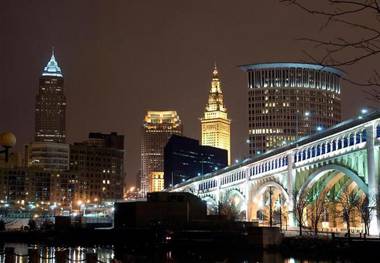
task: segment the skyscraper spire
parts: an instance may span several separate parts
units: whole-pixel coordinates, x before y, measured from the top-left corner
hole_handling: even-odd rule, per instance
[[[218,78],[218,73],[217,66],[216,62],[214,62],[213,77],[214,78]]]
[[[228,162],[230,165],[230,127],[231,121],[227,115],[227,110],[224,104],[224,100],[219,77],[219,73],[215,62],[212,74],[211,88],[209,92],[208,101],[205,108],[204,116],[201,120],[202,138],[202,145],[207,145],[227,150],[228,152]]]
[[[209,98],[208,103],[206,106],[206,111],[212,111],[219,110],[223,112],[226,112],[226,108],[225,108],[223,100],[223,96],[221,88],[221,83],[219,78],[219,74],[215,63],[214,65],[212,81],[211,82],[211,88],[209,94]]]
[[[52,47],[52,52],[50,60],[47,65],[44,69],[42,75],[43,76],[50,76],[63,77],[61,69],[58,64],[55,57],[54,47]]]

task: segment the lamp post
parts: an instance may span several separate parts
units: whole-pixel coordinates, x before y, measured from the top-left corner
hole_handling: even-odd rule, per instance
[[[272,203],[272,197],[273,193],[271,185],[269,188],[269,223],[271,228],[273,225],[273,218]]]
[[[4,149],[0,151],[0,153],[4,153],[5,155],[5,162],[8,162],[9,156],[9,149],[15,145],[16,143],[16,138],[14,134],[10,132],[5,132],[0,134],[0,144]]]
[[[280,231],[282,231],[282,203],[281,194],[279,194],[279,206],[280,220]]]

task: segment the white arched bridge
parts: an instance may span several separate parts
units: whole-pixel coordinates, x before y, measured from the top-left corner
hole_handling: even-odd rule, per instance
[[[284,219],[289,226],[296,226],[294,210],[301,195],[318,196],[325,194],[333,194],[338,195],[345,189],[355,189],[370,200],[370,206],[378,208],[378,194],[380,127],[380,112],[373,112],[359,118],[348,120],[328,129],[307,137],[302,138],[285,146],[225,168],[215,172],[196,177],[173,187],[168,191],[186,191],[191,192],[206,201],[210,211],[216,208],[222,200],[232,200],[239,211],[242,219],[251,221],[266,218],[265,210],[268,200],[268,191],[272,210],[272,204],[279,203],[283,214],[289,215]],[[328,208],[323,221],[331,228],[338,225],[337,219],[331,219],[335,208]],[[378,223],[377,209],[374,209],[370,221],[370,234],[378,234]],[[278,200],[272,200],[273,196],[277,196]]]

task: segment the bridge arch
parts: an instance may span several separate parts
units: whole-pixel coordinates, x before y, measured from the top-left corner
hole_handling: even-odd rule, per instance
[[[247,200],[246,199],[246,198],[240,190],[236,189],[229,189],[224,193],[224,197],[226,200],[230,200],[234,202],[234,204],[240,208],[244,208],[245,210],[245,205]],[[237,203],[237,199],[233,197],[238,197],[239,199]]]
[[[252,196],[252,200],[253,200],[258,196],[263,194],[267,188],[272,187],[274,187],[280,191],[285,198],[288,203],[289,199],[289,195],[285,189],[282,185],[275,181],[268,181],[270,182],[266,182],[258,186]]]
[[[190,185],[186,187],[183,189],[183,192],[188,192],[189,193],[196,194],[196,190],[194,186]]]
[[[222,202],[228,202],[234,205],[238,211],[239,212],[239,216],[238,216],[240,220],[244,220],[246,219],[247,199],[240,189],[233,188],[225,191],[222,197]]]
[[[284,202],[280,203],[283,209],[283,213],[286,214],[288,203],[289,205],[289,195],[285,188],[279,182],[272,180],[273,181],[268,181],[261,184],[252,185],[251,188],[248,200],[247,209],[247,221],[256,221],[260,223],[266,224],[268,220],[268,212],[267,208],[268,208],[266,204],[268,196],[267,197],[266,192],[270,187],[274,188],[273,194],[273,198],[280,198],[280,193],[282,201]]]
[[[311,189],[316,182],[317,182],[325,175],[329,172],[333,171],[338,172],[340,172],[349,177],[352,181],[356,183],[360,190],[361,189],[367,196],[368,192],[368,187],[362,179],[352,170],[346,167],[340,165],[334,164],[328,164],[330,165],[326,165],[315,171],[310,175],[308,177],[301,187],[299,191],[298,192],[296,200],[298,202],[300,198],[307,190]]]
[[[206,202],[207,209],[207,213],[210,214],[214,214],[216,213],[218,208],[218,204],[214,197],[213,197],[209,195],[202,197],[202,200]]]

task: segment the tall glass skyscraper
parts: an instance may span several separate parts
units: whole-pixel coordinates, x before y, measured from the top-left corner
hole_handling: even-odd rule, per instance
[[[40,142],[49,142],[64,143],[66,139],[65,122],[66,99],[63,91],[64,81],[62,72],[57,62],[53,50],[50,60],[44,69],[42,75],[39,80],[39,90],[36,97],[35,112],[35,141]]]
[[[156,182],[157,176],[162,179],[162,187],[163,185],[164,163],[164,148],[172,134],[181,135],[183,130],[181,121],[176,111],[148,111],[145,117],[142,132],[141,157],[141,191],[143,196],[146,196],[146,192],[157,190],[152,183]]]
[[[293,63],[268,63],[264,64],[257,64],[243,65],[240,68],[248,73],[248,132],[249,154],[253,156],[288,143],[302,137],[334,125],[341,121],[341,85],[340,80],[343,72],[335,68],[315,64]]]
[[[50,60],[44,69],[42,75],[39,79],[39,89],[36,97],[35,110],[35,140],[25,147],[25,157],[28,166],[35,167],[51,171],[61,171],[69,169],[69,145],[65,143],[66,139],[65,122],[66,99],[63,91],[64,81],[62,72],[57,62],[53,50]]]
[[[208,101],[206,105],[204,115],[201,119],[201,131],[202,145],[215,147],[227,150],[228,152],[228,164],[230,164],[230,156],[231,152],[230,143],[230,136],[231,132],[230,129],[231,121],[227,115],[227,109],[224,104],[224,100],[219,77],[218,71],[216,65],[215,66],[212,75],[211,88],[209,92]]]

